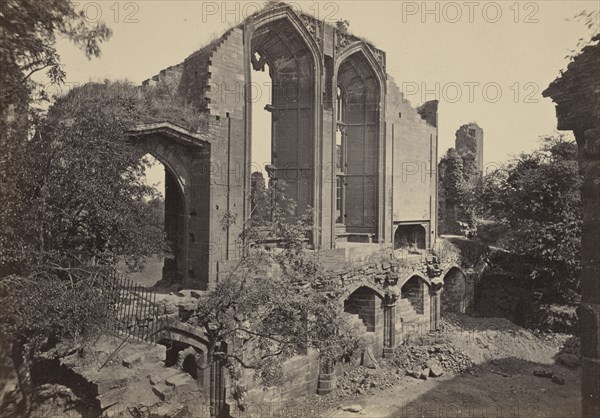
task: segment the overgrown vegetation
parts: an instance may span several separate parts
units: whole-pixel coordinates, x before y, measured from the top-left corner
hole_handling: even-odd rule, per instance
[[[460,153],[455,149],[451,147],[441,159],[438,165],[439,175],[439,190],[440,196],[439,215],[442,225],[445,230],[441,233],[459,233],[458,226],[454,223],[461,221],[472,225],[474,221],[471,206],[472,200],[474,196],[473,192],[481,180],[481,176],[477,172],[474,153],[468,152]]]
[[[227,367],[235,386],[233,394],[242,407],[246,391],[240,369],[254,370],[254,376],[265,386],[272,386],[281,382],[282,364],[292,356],[316,350],[325,369],[344,357],[350,356],[362,347],[363,341],[345,320],[342,304],[338,303],[342,290],[334,276],[325,270],[316,253],[307,250],[312,230],[311,210],[297,220],[290,220],[296,209],[294,202],[285,197],[285,182],[273,179],[268,187],[254,189],[256,202],[263,202],[262,208],[269,215],[252,218],[242,224],[228,217],[223,227],[240,227],[240,261],[218,283],[215,289],[202,297],[194,315],[197,324],[203,328],[209,341],[208,356],[210,360],[221,359]],[[227,352],[219,349],[224,341],[232,341]],[[273,240],[277,240],[277,248],[269,247]]]
[[[47,2],[9,0],[3,4],[2,35],[1,39],[2,59],[0,126],[0,302],[2,307],[0,332],[5,343],[13,342],[12,354],[25,400],[23,414],[28,410],[27,398],[31,389],[28,366],[40,350],[60,339],[88,341],[111,327],[116,295],[113,281],[114,267],[123,258],[132,270],[139,269],[147,256],[169,252],[158,207],[160,203],[158,192],[144,183],[144,172],[148,164],[125,138],[124,131],[139,123],[169,120],[194,132],[205,130],[207,117],[177,97],[163,84],[141,89],[127,82],[93,83],[76,88],[54,101],[47,112],[42,104],[50,100],[40,83],[34,81],[32,75],[47,70],[50,82],[61,83],[65,78],[55,48],[56,36],[65,36],[81,47],[88,57],[100,56],[100,44],[110,37],[111,31],[101,22],[96,25],[88,25],[83,14],[77,12],[74,4],[67,0]]]
[[[478,227],[478,236],[487,243],[498,246],[521,256],[525,256],[537,266],[531,273],[531,278],[537,282],[537,287],[544,290],[544,300],[551,302],[565,302],[574,297],[579,288],[578,278],[580,266],[579,257],[582,221],[580,188],[582,180],[577,161],[577,145],[561,135],[543,138],[541,147],[533,152],[521,154],[497,170],[485,176],[483,183],[474,190],[473,210],[479,218],[488,221]]]

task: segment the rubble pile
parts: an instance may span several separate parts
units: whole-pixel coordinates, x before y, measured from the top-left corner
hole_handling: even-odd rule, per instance
[[[473,363],[469,356],[459,349],[449,344],[440,344],[432,346],[401,346],[396,348],[395,356],[393,361],[399,369],[403,370],[405,374],[412,375],[413,377],[420,378],[420,376],[415,376],[415,370],[432,369],[432,365],[439,365],[444,372],[455,374],[460,373],[472,367]]]
[[[573,336],[566,340],[561,347],[559,351],[562,354],[570,354],[579,357],[581,356],[581,345],[579,337]]]
[[[398,380],[400,376],[396,372],[392,364],[385,363],[380,367],[373,369],[361,366],[349,371],[344,372],[342,377],[338,378],[337,386],[339,394],[343,396],[360,395],[368,393],[372,390],[379,390],[392,387]]]

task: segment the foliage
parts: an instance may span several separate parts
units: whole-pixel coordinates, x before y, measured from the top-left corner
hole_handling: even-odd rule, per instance
[[[270,213],[268,213],[269,205],[269,197],[267,192],[266,194],[266,187],[265,180],[261,172],[253,172],[251,176],[251,217],[257,222],[265,222],[270,218]]]
[[[312,218],[309,214],[291,222],[289,215],[295,212],[294,203],[285,197],[285,183],[280,180],[272,180],[269,188],[262,191],[265,195],[261,201],[270,202],[269,211],[271,218],[258,221],[250,219],[242,228],[240,236],[240,249],[242,256],[238,264],[216,284],[216,288],[201,299],[194,315],[198,325],[204,328],[209,344],[208,357],[223,359],[230,370],[232,379],[239,382],[240,368],[253,369],[257,378],[265,385],[277,384],[281,376],[281,366],[284,361],[297,354],[304,354],[310,350],[316,350],[324,363],[330,364],[353,353],[363,345],[344,318],[343,306],[339,302],[341,294],[336,278],[324,269],[316,253],[306,250],[312,228]],[[232,341],[228,353],[218,349],[220,341]],[[238,385],[234,392],[240,402],[245,391],[242,385]],[[276,248],[268,247],[276,240]]]
[[[459,220],[463,220],[472,223],[473,219],[473,203],[472,198],[474,189],[480,181],[480,177],[477,168],[475,160],[475,155],[471,152],[460,153],[451,147],[441,159],[438,165],[439,175],[439,189],[442,196],[439,209],[441,219],[445,218],[449,208],[452,208],[457,211]]]
[[[104,265],[115,264],[117,256],[125,256],[130,267],[139,267],[143,258],[167,250],[159,216],[147,202],[158,197],[158,192],[143,182],[144,170],[148,162],[140,158],[133,147],[124,140],[123,131],[130,127],[137,117],[136,97],[134,87],[124,83],[89,85],[72,91],[54,104],[30,141],[8,143],[11,161],[0,174],[4,186],[0,194],[3,203],[0,213],[4,227],[0,235],[0,261],[6,270],[26,276],[32,268],[49,260],[61,266],[70,266],[92,262]]]
[[[454,148],[450,148],[445,155],[440,161],[439,166],[439,175],[446,197],[446,202],[459,202],[464,191],[466,181],[463,171],[463,158]]]
[[[69,0],[51,0],[47,1],[27,0],[5,0],[2,6],[2,19],[0,19],[0,68],[0,113],[3,117],[8,107],[12,105],[27,106],[31,99],[31,93],[36,87],[43,98],[45,94],[40,85],[33,82],[31,76],[40,71],[46,70],[51,83],[61,83],[65,77],[55,45],[57,36],[64,36],[81,48],[88,58],[100,56],[100,45],[111,37],[112,31],[101,21],[91,26],[86,20],[84,11],[75,11],[76,5]]]
[[[32,355],[49,342],[66,339],[76,342],[85,342],[112,327],[114,318],[112,314],[118,291],[114,284],[111,273],[100,267],[88,266],[68,269],[53,265],[40,265],[38,269],[27,277],[9,276],[0,280],[0,297],[2,301],[2,320],[0,324],[3,335],[12,336],[15,340],[27,343],[32,349]],[[71,280],[64,280],[67,276]]]
[[[30,139],[11,135],[4,150],[9,158],[0,171],[0,224],[0,263],[3,291],[0,297],[0,304],[11,307],[10,314],[3,315],[0,325],[7,338],[16,337],[33,348],[32,355],[40,348],[41,341],[50,338],[91,338],[110,325],[113,306],[109,303],[112,292],[112,272],[118,260],[125,260],[131,270],[139,269],[146,258],[152,255],[169,253],[163,226],[162,199],[157,190],[145,184],[144,173],[149,163],[124,136],[124,131],[141,122],[163,120],[180,115],[188,115],[192,125],[200,129],[206,118],[164,94],[159,87],[149,87],[143,90],[126,82],[107,83],[92,83],[73,89],[66,95],[57,99],[45,115],[39,115]]]
[[[582,181],[577,162],[577,145],[561,135],[545,138],[541,148],[529,154],[521,154],[500,169],[486,176],[483,183],[475,192],[478,197],[477,209],[480,216],[495,222],[496,231],[494,244],[498,245],[518,254],[526,255],[539,262],[539,267],[533,275],[546,287],[548,297],[566,297],[570,291],[578,290],[579,252],[582,222],[580,188]]]

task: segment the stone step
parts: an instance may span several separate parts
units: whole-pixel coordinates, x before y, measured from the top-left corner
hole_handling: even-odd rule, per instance
[[[345,313],[345,317],[349,324],[354,326],[359,329],[360,329],[361,333],[363,334],[367,332],[367,328],[363,321],[359,316],[360,315],[356,314]]]

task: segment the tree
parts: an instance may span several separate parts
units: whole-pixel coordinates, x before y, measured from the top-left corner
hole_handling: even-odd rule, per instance
[[[48,99],[40,84],[33,81],[32,75],[44,70],[51,83],[61,83],[65,78],[55,46],[56,36],[65,36],[83,49],[88,58],[100,56],[100,44],[111,36],[111,32],[103,22],[88,26],[83,14],[75,11],[74,4],[69,0],[38,1],[34,0],[7,0],[2,3],[0,17],[0,115],[0,181],[2,213],[0,220],[2,235],[0,239],[0,296],[2,307],[0,329],[2,352],[14,341],[12,353],[24,399],[24,413],[28,408],[28,361],[31,357],[32,346],[38,346],[50,335],[75,333],[96,327],[78,328],[74,317],[65,314],[71,308],[89,309],[88,313],[100,323],[104,320],[105,308],[95,313],[99,294],[92,294],[86,290],[98,290],[99,270],[88,271],[87,279],[75,284],[75,278],[84,276],[82,271],[52,263],[52,270],[35,269],[32,264],[20,267],[19,259],[32,258],[25,248],[18,245],[24,241],[16,229],[30,219],[20,218],[21,210],[30,210],[27,201],[13,201],[16,184],[27,175],[14,176],[16,167],[35,175],[24,163],[37,158],[42,167],[41,155],[29,154],[41,150],[28,142],[43,114],[34,106],[36,99]],[[53,280],[64,274],[73,279],[70,293],[62,286],[66,283]],[[3,277],[7,272],[30,271],[27,277]],[[34,184],[24,184],[28,193],[34,192]],[[73,302],[72,295],[79,295],[74,305],[70,303],[65,307],[62,302]],[[37,98],[32,94],[36,88],[39,93]],[[14,250],[25,251],[19,255]],[[20,159],[27,155],[26,162]],[[91,286],[84,289],[83,283]]]
[[[497,229],[493,237],[487,237],[493,244],[501,246],[515,253],[527,256],[537,262],[538,267],[534,274],[546,290],[545,294],[547,298],[558,300],[568,298],[569,294],[578,290],[579,252],[581,232],[581,199],[579,189],[582,183],[577,162],[577,148],[575,143],[566,139],[563,135],[544,138],[542,145],[539,149],[529,154],[523,153],[498,170],[486,176],[482,185],[476,190],[478,213],[482,218],[495,221]]]
[[[51,82],[58,83],[63,82],[65,75],[60,63],[60,58],[55,48],[57,36],[64,36],[80,47],[88,58],[101,56],[100,45],[111,37],[112,31],[101,21],[93,25],[87,23],[84,11],[75,11],[75,4],[68,0],[37,1],[33,0],[5,0],[2,5],[2,16],[0,20],[0,67],[2,71],[0,77],[0,114],[4,115],[8,106],[29,101],[31,92],[35,85],[30,76],[44,69]]]
[[[281,378],[281,366],[284,361],[297,354],[303,354],[312,349],[317,351],[325,368],[360,349],[363,345],[359,335],[345,319],[343,306],[340,302],[341,289],[335,277],[324,269],[317,253],[306,249],[312,229],[311,212],[295,221],[290,221],[289,215],[295,213],[295,202],[285,198],[285,182],[272,179],[269,189],[262,189],[263,201],[271,202],[268,208],[272,215],[270,220],[250,220],[240,227],[240,262],[218,282],[215,289],[203,295],[193,315],[196,324],[204,329],[208,342],[208,365],[217,358],[225,364],[235,385],[233,396],[242,406],[245,389],[240,383],[241,369],[254,370],[255,377],[267,385],[278,384]],[[221,342],[228,342],[228,352],[221,350]],[[277,248],[268,248],[273,241],[277,241]]]
[[[263,222],[268,220],[269,215],[268,210],[269,206],[269,197],[267,192],[266,194],[266,186],[264,177],[262,173],[257,171],[252,173],[251,178],[251,217],[258,222]]]
[[[139,269],[147,256],[169,253],[161,215],[156,208],[161,206],[158,191],[146,184],[143,178],[148,161],[142,159],[124,135],[125,131],[142,122],[187,119],[191,130],[199,129],[206,119],[197,111],[163,94],[160,88],[141,89],[127,82],[107,83],[102,84],[92,83],[72,90],[53,104],[46,115],[39,120],[31,139],[7,142],[8,163],[0,172],[0,268],[0,300],[3,310],[0,320],[2,334],[14,343],[13,357],[16,364],[25,365],[20,372],[21,389],[26,396],[30,391],[27,365],[48,342],[67,339],[85,342],[106,331],[113,321],[116,297],[113,276],[117,261],[124,259],[131,270]]]
[[[463,164],[463,158],[454,148],[450,148],[444,157],[440,160],[439,167],[439,173],[441,181],[446,197],[446,202],[456,203],[460,202],[465,186],[465,180]]]
[[[131,267],[138,267],[143,258],[166,250],[160,218],[147,202],[158,197],[158,192],[143,182],[144,169],[148,162],[140,159],[132,145],[125,141],[123,132],[134,124],[138,117],[137,93],[134,86],[122,82],[110,85],[90,85],[74,90],[54,104],[30,141],[8,144],[12,162],[0,174],[5,185],[0,195],[4,203],[0,211],[4,227],[0,235],[0,261],[7,272],[25,275],[49,261],[64,267],[90,263],[114,266],[117,257],[124,256]]]
[[[475,161],[474,153],[468,152],[461,154],[453,148],[449,148],[438,164],[440,197],[439,214],[440,219],[443,225],[443,233],[459,233],[457,221],[461,220],[469,223],[473,223],[473,215],[471,198],[473,189],[479,181],[479,177]]]

